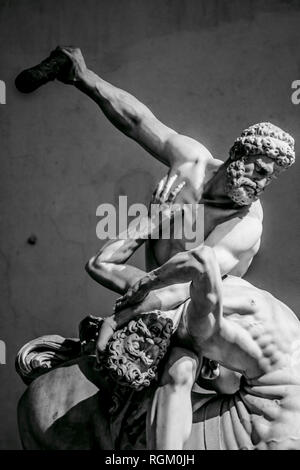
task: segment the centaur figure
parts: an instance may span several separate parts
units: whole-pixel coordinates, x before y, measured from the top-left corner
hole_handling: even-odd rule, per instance
[[[173,449],[300,449],[300,322],[288,307],[268,293],[237,277],[229,276],[223,281],[213,248],[202,247],[177,255],[177,263],[167,262],[159,277],[154,271],[151,277],[152,290],[148,297],[157,296],[162,307],[160,311],[144,312],[139,305],[121,310],[119,314],[104,320],[106,333],[111,327],[112,333],[106,335],[107,346],[98,351],[98,366],[95,356],[95,343],[98,331],[91,333],[93,319],[82,325],[82,349],[75,340],[64,340],[59,337],[45,337],[27,345],[20,352],[17,363],[19,371],[27,382],[33,380],[19,403],[19,427],[24,448],[31,449],[148,449],[154,448]],[[136,283],[137,274],[136,269],[124,263],[157,227],[156,223],[146,224],[141,221],[141,225],[127,232],[128,237],[109,242],[98,252],[96,268],[93,258],[90,262],[100,282],[124,293]],[[232,394],[192,392],[192,388],[201,367],[204,356],[242,375],[238,390]],[[190,283],[190,298],[177,308],[169,291],[160,287],[173,283]],[[162,207],[164,217],[173,217],[172,202],[179,187]],[[171,425],[169,416],[179,405],[184,412],[184,419]],[[153,406],[159,389],[167,385],[170,393],[161,399],[158,406]],[[179,347],[180,359],[173,372],[172,361]],[[171,338],[172,354],[168,357],[167,350]],[[74,359],[70,362],[64,362],[68,355]],[[46,373],[44,367],[55,366]],[[168,367],[159,368],[167,360]],[[145,272],[146,285],[150,282]]]

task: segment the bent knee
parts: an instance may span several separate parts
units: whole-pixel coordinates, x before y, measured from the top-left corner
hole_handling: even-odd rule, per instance
[[[175,388],[185,388],[192,389],[193,385],[195,381],[196,372],[197,368],[196,361],[191,360],[185,361],[187,360],[179,360],[179,361],[170,366],[168,370],[163,374],[162,381],[162,385],[168,384]]]

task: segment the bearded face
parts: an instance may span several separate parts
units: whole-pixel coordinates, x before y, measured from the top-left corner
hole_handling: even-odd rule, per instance
[[[227,169],[227,194],[233,201],[239,205],[249,205],[257,199],[258,195],[258,190],[257,186],[254,181],[249,178],[245,176],[246,171],[245,168],[244,159],[242,159],[237,161],[230,163]]]
[[[142,316],[136,321],[131,321],[124,329],[117,330],[108,344],[106,352],[103,357],[102,365],[113,379],[121,385],[133,388],[139,390],[146,386],[149,386],[151,382],[156,376],[156,371],[160,361],[166,353],[169,343],[173,325],[171,320],[163,317],[160,313],[155,311]]]
[[[242,206],[251,204],[252,202],[256,201],[265,188],[280,171],[280,170],[272,159],[265,156],[253,157],[243,157],[240,159],[230,163],[227,168],[227,195],[237,204]]]

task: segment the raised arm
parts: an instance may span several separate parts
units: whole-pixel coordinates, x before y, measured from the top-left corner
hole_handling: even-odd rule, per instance
[[[179,165],[186,162],[197,162],[201,160],[211,159],[212,157],[208,150],[201,144],[195,140],[179,134],[156,118],[150,109],[133,96],[125,91],[107,82],[88,69],[81,52],[78,48],[63,47],[59,49],[68,56],[72,63],[72,67],[68,75],[63,77],[63,81],[74,85],[97,103],[105,115],[113,124],[116,127],[126,135],[134,140],[160,161],[170,167],[176,164]]]

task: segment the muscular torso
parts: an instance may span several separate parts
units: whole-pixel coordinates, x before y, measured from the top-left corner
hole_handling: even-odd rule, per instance
[[[291,364],[291,358],[300,353],[300,322],[290,309],[268,293],[253,288],[248,288],[244,295],[243,287],[237,286],[224,291],[224,315],[226,326],[223,331],[219,346],[222,357],[222,363],[241,372],[250,382],[264,376],[264,383],[272,383],[271,377],[279,370],[289,369]],[[226,296],[247,296],[253,302],[262,305],[253,313],[238,313],[226,312]],[[300,370],[295,372],[294,377],[300,385]],[[223,283],[230,283],[230,278]],[[212,347],[207,344],[208,350]],[[287,380],[285,376],[282,383]],[[231,343],[232,338],[235,342]],[[251,293],[253,289],[253,297]]]
[[[258,442],[258,448],[265,449],[300,449],[300,321],[288,307],[268,293],[262,292],[264,299],[262,306],[255,313],[245,315],[229,313],[226,319],[229,338],[226,337],[228,333],[224,333],[224,342],[220,346],[222,364],[241,370],[244,376],[239,394],[248,410],[251,414],[252,434]],[[235,346],[226,340],[232,338],[231,332],[235,327]],[[242,291],[237,287],[236,295],[241,295]],[[253,301],[257,298],[254,292]],[[229,296],[236,293],[228,292]]]
[[[219,239],[226,235],[230,229],[226,223],[235,218],[252,217],[262,221],[263,215],[261,205],[259,201],[252,204],[250,208],[243,209],[238,213],[232,210],[227,210],[208,204],[202,197],[205,186],[215,174],[222,162],[214,159],[213,163],[209,163],[198,167],[183,166],[179,170],[175,168],[170,170],[170,176],[179,171],[179,178],[175,184],[183,180],[187,183],[184,188],[176,199],[176,204],[185,204],[184,215],[185,230],[176,239],[176,228],[170,239],[148,240],[146,247],[146,260],[147,270],[155,269],[164,263],[174,255],[180,252],[195,248],[205,242],[208,236],[213,237],[218,226],[219,230],[216,239]],[[239,262],[229,274],[237,276],[243,276],[251,263],[254,255],[258,250],[260,241],[258,239],[255,247],[249,245],[249,251],[240,256]],[[191,210],[188,204],[202,204],[204,208],[197,211],[200,215],[199,222],[197,226],[197,235],[195,235],[195,224],[192,228],[192,217]],[[190,234],[194,235],[192,239]]]
[[[268,293],[258,289],[243,280],[229,276],[223,283],[224,298],[223,299],[224,317],[221,329],[205,341],[199,339],[199,343],[193,338],[182,328],[180,334],[185,348],[190,340],[189,348],[217,361],[225,367],[237,371],[243,375],[240,388],[237,393],[237,400],[242,400],[248,413],[250,426],[249,430],[253,443],[262,449],[300,449],[300,322],[296,316],[288,307]],[[244,312],[235,312],[232,307],[232,298],[239,298],[256,306],[252,314],[246,308]]]
[[[213,332],[206,341],[199,339],[198,346],[196,337],[189,342],[192,349],[199,348],[202,354],[219,362],[229,368],[241,372],[247,380],[251,381],[271,375],[279,369],[286,369],[291,367],[291,361],[300,361],[300,322],[296,315],[284,304],[269,293],[257,288],[243,279],[232,276],[228,276],[223,282],[222,288],[223,292],[223,315],[220,331]],[[297,377],[300,386],[300,368],[294,370],[293,379]],[[183,317],[189,315],[188,310],[189,301],[187,301]],[[191,324],[190,331],[196,331]],[[186,329],[184,334],[188,337],[189,333]]]

